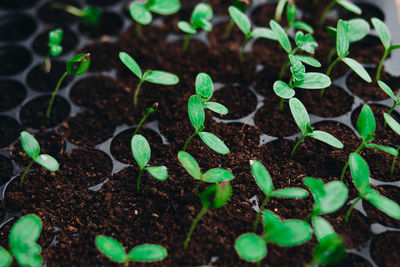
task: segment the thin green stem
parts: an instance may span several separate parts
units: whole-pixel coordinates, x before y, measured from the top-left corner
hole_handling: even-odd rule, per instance
[[[141,86],[144,82],[144,79],[141,79],[138,84],[135,90],[133,101],[134,103],[134,107],[136,110],[137,106],[137,99]]]
[[[380,79],[381,73],[383,66],[384,63],[386,59],[389,54],[389,50],[387,49],[386,49],[382,58],[380,62],[379,63],[376,74],[376,81],[379,81]]]
[[[183,53],[186,53],[188,49],[191,37],[191,34],[187,34],[185,37],[183,45]]]
[[[393,175],[396,161],[397,160],[397,156],[394,156],[391,168],[391,175]],[[397,153],[398,152],[400,151],[400,145],[397,149]]]
[[[46,116],[49,120],[50,117],[50,114],[53,103],[61,85],[61,84],[66,77],[67,77],[68,73],[69,72],[65,72],[59,80],[54,91],[53,91],[49,104],[46,112]]]
[[[124,267],[129,267],[129,259],[127,259],[124,263]]]
[[[276,21],[279,22],[281,21],[283,12],[284,10],[285,4],[286,6],[287,1],[279,1],[275,11],[275,16],[274,16]]]
[[[356,204],[362,199],[361,196],[358,196],[357,198],[350,207],[347,212],[345,218],[345,222],[347,223],[349,219],[349,217]]]
[[[256,219],[253,225],[253,232],[256,232],[260,218],[262,212],[264,211],[266,203],[267,203],[270,198],[270,196],[266,196],[265,199],[262,204],[256,216]]]
[[[245,49],[248,43],[251,38],[250,37],[246,37],[246,39],[245,39],[243,44],[241,48],[240,57],[240,59],[239,57],[241,63],[243,63],[244,59],[244,57]]]
[[[229,39],[234,25],[234,22],[231,18],[227,26],[225,33],[225,39]]]
[[[20,186],[21,189],[22,187],[22,185],[25,177],[28,172],[34,161],[33,158],[32,160],[27,167],[21,177],[19,186]]]
[[[184,145],[183,150],[184,151],[186,151],[187,147],[189,143],[192,139],[193,138],[200,132],[197,130],[187,139],[187,140]]]
[[[332,61],[333,56],[336,54],[336,47],[333,47],[329,53],[327,60],[327,62],[329,65]]]
[[[135,32],[137,37],[140,39],[142,34],[142,25],[140,23],[136,23]]]
[[[153,107],[152,109],[148,109],[146,113],[136,127],[134,132],[133,135],[133,136],[137,134],[138,130],[140,129],[144,122],[151,114],[155,112],[155,110]]]
[[[340,178],[340,182],[341,180],[343,183],[344,176],[347,169],[349,165],[349,160],[348,160],[345,165],[343,169],[342,170]],[[357,154],[363,149],[365,145],[364,140],[361,145],[353,152],[356,154]]]
[[[51,7],[61,9],[75,16],[79,17],[83,17],[85,14],[86,13],[82,10],[73,6],[62,3],[54,3]]]
[[[145,169],[146,168],[140,168],[139,175],[137,179],[137,191],[141,190],[140,189],[141,178]]]
[[[322,27],[324,24],[326,20],[328,14],[331,9],[335,6],[336,2],[337,1],[333,0],[332,1],[324,10],[321,16],[320,20],[318,24],[319,24],[319,27]]]
[[[184,243],[184,249],[186,250],[188,246],[190,239],[191,236],[196,226],[202,217],[207,211],[208,210],[204,207],[203,207],[196,217],[191,226],[187,236]]]
[[[335,59],[328,68],[326,74],[328,76],[330,75],[333,68],[341,59],[342,61],[342,57],[339,57]],[[326,88],[322,88],[324,89],[321,89],[321,96],[323,96]]]
[[[280,98],[279,108],[281,112],[282,110],[283,112],[284,104],[285,99],[284,98]]]
[[[258,262],[257,260],[256,266],[259,267],[261,266],[261,260],[259,260]]]
[[[291,152],[291,157],[293,157],[297,148],[307,135],[307,133],[303,133],[301,137],[298,141],[293,148]]]
[[[201,178],[197,185],[195,190],[195,194],[198,195],[199,189],[199,187],[202,183],[202,176]]]

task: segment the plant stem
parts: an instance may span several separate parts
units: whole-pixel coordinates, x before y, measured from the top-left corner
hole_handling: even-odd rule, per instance
[[[360,199],[361,201],[361,196],[358,196],[357,198],[350,207],[346,214],[345,218],[345,222],[347,223],[349,219],[349,217],[353,209],[358,202]]]
[[[188,145],[192,138],[194,138],[199,132],[197,129],[187,140],[184,145],[183,150],[184,151],[186,151]]]
[[[324,24],[326,20],[327,16],[329,12],[334,6],[336,3],[336,1],[334,0],[332,0],[330,4],[325,8],[321,16],[320,20],[318,24],[319,24],[319,27],[322,27]]]
[[[280,111],[283,111],[284,106],[284,102],[285,100],[286,99],[282,98],[281,97],[279,107]]]
[[[386,48],[383,56],[380,62],[379,63],[376,74],[376,81],[380,80],[381,73],[383,66],[384,62],[389,54],[389,50],[387,49]]]
[[[342,61],[342,57],[339,57],[335,59],[328,68],[326,74],[328,76],[330,75],[333,68],[341,59]],[[324,89],[321,89],[321,96],[323,96],[326,88],[322,88]]]
[[[137,106],[137,99],[142,83],[143,85],[144,79],[141,79],[137,86],[135,90],[133,102],[134,102],[134,107],[136,110]]]
[[[140,23],[136,23],[135,31],[136,35],[139,39],[141,39],[142,31],[142,25]]]
[[[198,195],[199,187],[202,183],[202,177],[196,187],[195,192],[196,195]]]
[[[261,260],[259,260],[258,262],[257,260],[256,266],[259,267],[261,266]]]
[[[62,3],[54,3],[51,7],[61,9],[69,13],[78,17],[83,17],[85,14],[85,12],[80,9],[73,6]]]
[[[188,246],[188,244],[190,240],[190,238],[196,226],[200,220],[203,215],[207,212],[207,209],[204,207],[203,207],[196,217],[191,226],[187,236],[184,243],[184,249],[186,250]]]
[[[280,22],[282,18],[282,13],[283,15],[284,8],[287,2],[288,1],[279,1],[275,11],[275,20],[278,22]]]
[[[146,168],[140,168],[139,175],[137,179],[137,191],[141,190],[140,189],[141,178],[143,173],[145,169]]]
[[[52,94],[48,107],[46,112],[46,116],[49,120],[50,117],[50,114],[51,110],[55,97],[57,94],[61,85],[61,84],[68,74],[68,72],[65,72],[59,80],[55,89]]]
[[[256,219],[253,225],[253,232],[256,232],[258,225],[261,214],[264,210],[266,204],[270,198],[270,196],[266,196],[265,199],[262,204],[256,216]]]
[[[291,157],[293,157],[297,148],[307,135],[307,133],[303,133],[301,137],[298,141],[293,148],[291,152]]]
[[[229,39],[230,36],[234,25],[234,22],[231,18],[227,26],[225,33],[225,39]]]
[[[144,122],[150,115],[156,111],[157,110],[153,108],[149,108],[146,113],[136,127],[134,132],[133,135],[133,136],[137,134],[138,131]],[[157,103],[156,103],[157,105],[159,104]]]
[[[188,49],[190,40],[191,38],[191,34],[187,34],[185,37],[183,45],[183,53],[186,53]]]
[[[343,181],[344,175],[349,165],[349,160],[348,160],[345,165],[343,169],[342,170],[340,178],[340,181],[344,182]],[[358,154],[364,147],[365,145],[363,140],[362,144],[352,153]]]
[[[127,259],[124,263],[124,267],[129,267],[129,259]]]
[[[21,177],[20,183],[19,185],[21,189],[22,187],[22,185],[25,177],[27,173],[32,165],[34,161],[33,158],[32,160],[27,167]]]
[[[394,156],[391,168],[391,174],[392,176],[394,171],[396,160],[397,160],[397,156]],[[398,153],[400,149],[400,145],[397,150]]]
[[[245,39],[241,49],[240,55],[240,59],[239,57],[241,63],[243,63],[244,59],[244,57],[245,49],[250,39],[249,37],[245,37],[247,38]]]

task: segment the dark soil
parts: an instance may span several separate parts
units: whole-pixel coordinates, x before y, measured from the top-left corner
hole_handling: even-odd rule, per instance
[[[91,62],[89,71],[94,72],[103,71],[107,71],[113,69],[117,65],[118,55],[118,47],[114,43],[106,42],[102,42],[100,43],[92,43],[82,48],[77,52],[84,53],[90,53]]]
[[[36,21],[28,15],[16,14],[11,15],[5,15],[0,18],[0,41],[18,41],[26,39],[28,37],[36,30],[37,26]]]
[[[36,36],[32,44],[32,49],[38,54],[42,56],[44,56],[48,54],[49,50],[48,44],[49,40],[48,39],[48,35],[50,31],[55,29],[57,27],[55,27],[42,32]],[[67,54],[75,49],[78,43],[78,38],[76,34],[75,33],[65,26],[64,26],[60,28],[64,29],[63,30],[63,38],[61,42],[61,45],[63,48],[61,55]]]
[[[0,95],[2,96],[2,100],[0,103],[0,111],[6,111],[11,109],[19,105],[25,98],[27,94],[27,90],[23,84],[15,80],[7,79],[3,79],[5,80],[0,80]]]
[[[66,71],[66,67],[65,62],[56,60],[51,60],[51,68],[49,73],[45,72],[41,63],[37,65],[31,69],[27,76],[26,81],[29,87],[37,91],[42,92],[53,92],[55,89],[60,78]],[[68,75],[61,84],[60,89],[61,91],[73,79],[73,75]]]
[[[96,38],[101,36],[104,35],[116,35],[119,31],[123,25],[123,22],[119,15],[115,13],[109,12],[103,12],[99,20],[98,25],[89,25],[83,22],[84,21],[80,22],[79,27],[79,31],[83,34],[88,36],[92,38]]]
[[[37,16],[44,22],[48,24],[59,25],[69,25],[81,19],[65,11],[57,8],[54,8],[53,5],[54,1],[49,1],[38,8],[37,12]],[[57,3],[62,3],[76,7],[81,8],[81,5],[75,0],[58,0]]]
[[[380,266],[392,266],[393,262],[398,262],[400,259],[399,255],[396,249],[387,250],[388,243],[395,248],[400,246],[400,233],[396,232],[386,232],[374,238],[371,245],[371,251],[373,260]]]
[[[12,177],[14,168],[12,163],[10,159],[8,157],[1,155],[0,156],[0,183],[3,184],[5,183]]]
[[[11,144],[17,137],[21,129],[21,125],[13,118],[5,115],[0,115],[0,134],[1,132],[0,139],[0,148],[6,147],[7,146]]]
[[[32,56],[30,52],[25,48],[21,46],[15,45],[0,46],[0,61],[4,63],[0,65],[0,76],[5,76],[17,74],[24,70],[28,67],[32,60]]]

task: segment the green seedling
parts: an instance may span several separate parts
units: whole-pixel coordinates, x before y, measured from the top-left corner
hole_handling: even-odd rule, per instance
[[[264,233],[260,236],[254,233],[245,233],[238,237],[235,242],[235,249],[240,258],[248,262],[256,262],[259,267],[261,260],[265,258],[267,254],[267,244],[270,243],[281,246],[286,247],[298,246],[299,245],[305,243],[311,239],[312,235],[312,229],[309,224],[304,221],[293,219],[282,221],[280,217],[268,210],[265,210],[263,214]]]
[[[156,84],[165,85],[173,85],[178,84],[179,80],[178,76],[168,72],[156,70],[148,70],[143,73],[141,69],[135,60],[128,54],[124,52],[120,52],[119,57],[122,62],[135,76],[139,78],[139,82],[135,90],[134,96],[133,100],[135,109],[137,106],[137,98],[141,87],[144,82],[148,82]]]
[[[301,129],[302,135],[291,151],[291,156],[293,157],[295,152],[297,148],[300,144],[306,137],[310,137],[316,139],[325,143],[333,147],[341,149],[343,148],[343,144],[336,138],[327,132],[316,130],[310,125],[310,119],[308,114],[303,104],[296,98],[292,98],[289,100],[289,104],[292,115],[297,125]]]
[[[9,251],[0,246],[0,266],[5,267],[10,266],[12,262],[14,256],[19,266],[38,267],[42,266],[43,262],[41,255],[41,248],[36,242],[41,232],[42,228],[42,223],[41,219],[37,216],[33,214],[29,214],[20,218],[12,227],[10,231],[9,238]]]
[[[381,195],[380,195],[378,191],[372,189],[369,181],[370,177],[370,173],[368,165],[366,161],[359,155],[355,153],[352,153],[349,160],[350,164],[350,169],[352,177],[354,184],[358,191],[359,195],[350,207],[346,213],[345,222],[348,222],[351,212],[357,203],[362,199],[368,200],[374,206],[389,216],[396,219],[400,220],[400,206],[393,201]]]
[[[95,239],[95,243],[98,250],[110,260],[116,263],[124,264],[125,267],[128,267],[130,262],[154,262],[164,260],[167,256],[167,250],[163,247],[159,245],[153,244],[144,244],[136,246],[130,250],[128,254],[126,253],[125,249],[122,244],[112,237],[108,237],[103,235],[98,235]]]
[[[57,84],[55,89],[52,94],[49,104],[46,111],[46,116],[49,120],[50,114],[55,97],[56,96],[63,81],[68,75],[80,75],[86,73],[89,68],[91,60],[90,59],[90,54],[88,53],[81,53],[74,55],[71,59],[66,62],[66,72],[62,75]]]
[[[234,0],[233,6],[240,10],[241,12],[245,13],[248,9],[250,4],[250,0]],[[233,27],[235,24],[235,23],[232,18],[231,18],[227,26],[225,33],[225,39],[227,39],[230,37]]]
[[[261,162],[252,160],[251,159],[250,163],[252,174],[257,184],[262,191],[265,195],[265,199],[260,207],[255,220],[253,227],[253,231],[256,232],[258,225],[261,213],[263,213],[265,206],[269,200],[269,199],[274,197],[279,198],[285,198],[302,199],[308,197],[308,192],[303,189],[294,187],[290,187],[276,190],[272,182],[271,176],[265,167],[263,166]]]
[[[279,0],[277,7],[275,11],[275,21],[280,22],[281,22],[283,12],[286,6],[287,21],[288,23],[287,31],[291,28],[302,30],[303,30],[308,33],[313,34],[314,32],[313,28],[307,23],[300,21],[296,21],[297,15],[297,8],[293,0]]]
[[[142,25],[147,25],[151,23],[153,18],[152,13],[163,15],[171,15],[179,11],[181,7],[180,0],[147,0],[145,1],[135,1],[130,4],[129,10],[131,17],[135,20],[136,24],[136,34],[140,39],[142,32]]]
[[[400,135],[400,124],[388,113],[384,113],[385,124],[386,123],[387,123],[391,129],[399,135]],[[393,175],[394,170],[396,161],[397,159],[397,155],[394,155],[394,156],[391,168],[391,174]],[[399,146],[396,151],[399,152],[400,150],[400,146]]]
[[[131,148],[133,156],[140,168],[139,174],[137,180],[137,189],[139,192],[140,188],[141,178],[145,170],[147,170],[151,176],[161,181],[167,179],[168,175],[167,169],[165,166],[147,167],[146,166],[150,160],[151,156],[151,150],[148,142],[145,137],[139,134],[137,134],[132,137],[131,142]]]
[[[387,84],[382,81],[378,80],[378,82],[377,82],[380,88],[394,101],[393,105],[388,112],[389,115],[391,115],[391,114],[395,108],[399,105],[400,105],[400,94],[397,96],[396,97],[393,91]],[[385,120],[384,127],[386,127],[387,122]]]
[[[336,4],[340,5],[346,9],[347,10],[358,15],[362,15],[362,11],[360,7],[359,7],[355,4],[354,3],[347,0],[332,0],[327,6],[324,10],[320,18],[319,22],[319,26],[322,27],[324,24],[326,20],[327,16],[329,12]]]
[[[357,121],[357,130],[359,134],[362,139],[362,142],[358,148],[353,153],[358,154],[362,149],[367,148],[371,148],[380,150],[395,156],[399,155],[395,148],[384,146],[370,143],[375,139],[373,135],[376,129],[376,122],[372,111],[370,107],[366,104],[364,104]],[[344,175],[349,165],[349,159],[343,168],[341,173],[340,180],[343,181]]]
[[[69,5],[62,3],[54,3],[52,7],[63,10],[77,17],[81,18],[84,22],[86,24],[90,26],[97,26],[99,23],[100,17],[101,19],[102,12],[99,8],[91,6],[88,7],[83,9],[80,9],[74,6]]]
[[[336,234],[332,234],[325,237],[320,240],[314,250],[312,262],[307,267],[313,267],[337,263],[341,261],[345,254],[346,249],[343,240],[340,236]]]
[[[51,69],[51,65],[50,56],[54,57],[58,56],[62,53],[63,49],[62,45],[61,47],[61,42],[63,38],[63,31],[61,28],[57,28],[57,29],[50,31],[48,35],[48,42],[49,50],[43,61],[42,65],[45,72],[49,73]]]
[[[184,243],[184,249],[186,250],[190,241],[190,238],[196,226],[202,217],[207,211],[217,209],[223,207],[229,200],[231,196],[232,190],[231,185],[227,182],[220,183],[214,184],[207,188],[201,195],[201,202],[203,207],[194,220],[190,228]]]
[[[197,33],[198,29],[202,29],[208,32],[212,30],[212,25],[210,21],[213,15],[213,11],[211,6],[205,3],[198,3],[195,7],[191,15],[190,22],[182,21],[178,21],[178,28],[183,31],[186,35],[183,45],[183,52],[186,52],[189,46],[189,43],[192,35]]]
[[[146,113],[140,121],[136,127],[134,132],[133,135],[133,136],[137,134],[137,133],[143,124],[146,119],[152,114],[157,111],[158,107],[158,103],[156,102],[155,102],[152,107],[148,107],[146,110]]]
[[[376,74],[376,81],[380,80],[381,73],[383,66],[384,62],[390,53],[395,50],[400,49],[400,44],[394,45],[392,44],[391,35],[389,30],[385,24],[384,22],[379,19],[374,17],[371,20],[375,30],[377,33],[385,49],[384,55],[383,56],[379,63]]]
[[[42,166],[48,170],[54,172],[59,169],[59,164],[56,159],[49,155],[45,154],[40,154],[40,146],[37,140],[29,133],[23,130],[20,135],[21,140],[21,144],[24,150],[32,159],[27,167],[21,177],[19,186],[22,187],[23,182],[25,177],[33,163],[35,162]]]
[[[219,114],[224,115],[228,113],[228,109],[220,103],[214,102],[209,101],[212,97],[214,89],[213,83],[211,78],[208,74],[204,73],[199,73],[196,78],[195,85],[196,91],[196,95],[191,96],[188,102],[188,112],[190,121],[192,125],[195,129],[195,132],[188,138],[183,147],[183,151],[186,151],[187,147],[189,143],[195,136],[199,135],[203,142],[213,150],[218,153],[223,154],[228,154],[230,151],[228,147],[223,143],[223,141],[213,134],[208,132],[202,131],[206,128],[204,127],[205,117],[205,113],[204,108],[208,109]]]

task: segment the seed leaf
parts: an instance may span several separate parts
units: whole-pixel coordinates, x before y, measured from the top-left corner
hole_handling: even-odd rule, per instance
[[[147,167],[146,170],[155,178],[162,181],[166,179],[167,179],[168,175],[167,168],[164,166],[158,166],[154,167]]]
[[[375,30],[377,33],[385,49],[389,49],[389,48],[391,45],[391,35],[389,30],[383,21],[375,17],[371,19],[371,20]]]
[[[270,230],[265,229],[269,232],[268,233],[267,240],[278,245],[287,247],[288,246],[296,246],[306,242],[311,239],[312,235],[312,230],[309,224],[300,220],[292,220],[287,220],[279,223],[279,227],[275,227]]]
[[[359,18],[354,18],[356,19],[351,19],[347,21],[349,29],[349,35],[348,35],[350,43],[355,42],[361,40],[370,32],[370,28],[369,24],[366,20]]]
[[[241,259],[242,259],[249,262],[256,262],[266,257],[267,253],[267,249],[265,241],[260,237],[254,233],[245,233],[247,234],[243,234],[236,239],[235,244],[235,249]]]
[[[228,114],[228,109],[223,105],[219,103],[215,102],[205,102],[203,106],[214,112],[219,114],[224,115]]]
[[[349,28],[348,23],[340,19],[338,22],[337,28],[336,45],[337,53],[339,57],[343,57],[348,51],[349,47]]]
[[[371,84],[372,80],[370,76],[363,66],[355,60],[348,57],[346,57],[341,60],[347,65],[365,81]]]
[[[331,235],[335,234],[335,232],[333,228],[329,222],[323,218],[318,216],[313,216],[312,219],[312,223],[317,240],[320,241],[324,238]]]
[[[90,54],[86,53],[81,53],[74,55],[71,59],[66,62],[66,65],[67,73],[71,75],[80,75],[86,72],[89,68],[91,60],[90,59]]]
[[[42,229],[42,224],[41,219],[37,216],[33,214],[29,214],[20,218],[13,226],[10,232],[9,237],[10,250],[13,255],[15,251],[19,251],[22,253],[26,253],[29,248],[32,247],[39,237],[40,233]],[[39,249],[40,252],[40,246]]]
[[[51,56],[58,56],[62,53],[63,49],[63,47],[59,45],[50,45],[50,47],[49,52]]]
[[[396,219],[400,219],[400,207],[398,204],[391,200],[379,194],[377,191],[372,190],[365,196],[368,201],[376,207],[388,215]]]
[[[358,15],[361,15],[362,13],[362,11],[358,6],[351,2],[347,0],[336,0],[336,4],[337,3],[342,6],[349,11]]]
[[[311,177],[307,177],[303,179],[303,181],[308,188],[309,188],[313,195],[315,199],[318,199],[326,195],[326,193],[324,185],[321,179],[319,179]]]
[[[54,172],[58,170],[59,168],[59,164],[56,159],[49,155],[45,154],[41,154],[34,159],[35,161],[36,162],[48,170]]]
[[[132,72],[134,74],[140,79],[142,79],[142,72],[139,66],[135,60],[128,54],[124,52],[120,52],[119,55],[120,60],[122,61],[125,66],[129,68]]]
[[[289,4],[286,6],[286,10],[287,20],[289,25],[293,25],[296,19],[297,13],[297,9],[295,5],[293,4]]]
[[[357,130],[362,138],[364,139],[368,137],[372,137],[373,133],[375,132],[376,126],[375,118],[374,117],[373,112],[370,107],[366,104],[364,104],[357,121]]]
[[[235,6],[231,6],[228,8],[229,14],[230,16],[235,23],[238,27],[246,36],[250,35],[251,29],[251,24],[249,18]]]
[[[274,188],[271,177],[269,173],[265,167],[263,166],[261,162],[257,161],[250,161],[251,168],[252,174],[257,184],[266,196],[269,196],[274,189]]]
[[[385,83],[384,82],[379,80],[378,83],[379,87],[389,96],[395,101],[397,100],[395,95],[391,88]]]
[[[214,168],[207,171],[207,172],[203,174],[202,179],[204,181],[210,183],[216,183],[230,181],[234,179],[233,174],[228,171],[224,169],[218,168]]]
[[[188,105],[188,110],[189,118],[192,124],[196,130],[198,130],[202,128],[205,120],[205,114],[201,99],[198,95],[192,95],[189,100]]]
[[[196,93],[206,101],[208,101],[212,97],[214,89],[213,82],[211,78],[208,74],[204,73],[199,73],[196,77],[195,85],[196,91]]]
[[[63,38],[63,30],[60,28],[58,28],[49,32],[49,43],[53,45],[60,44]]]
[[[295,36],[295,40],[297,47],[304,51],[308,52],[306,53],[314,54],[316,46],[317,48],[318,46],[318,44],[312,36],[313,35],[307,34],[302,33],[304,32],[298,31]]]
[[[131,261],[142,262],[152,262],[162,260],[167,257],[167,250],[163,247],[158,245],[152,244],[144,244],[135,247],[130,251],[128,255],[128,259]]]
[[[321,63],[316,59],[308,56],[302,55],[295,55],[296,58],[305,64],[315,67],[321,67]]]
[[[287,53],[290,53],[292,49],[290,41],[288,35],[287,35],[285,30],[275,21],[274,20],[270,20],[270,26],[272,30],[277,38],[277,39],[283,48]]]
[[[292,66],[290,68],[291,74],[292,72],[292,77],[294,82],[299,81],[304,79],[306,70],[305,71],[305,67],[301,61],[297,59],[294,55],[289,55],[290,62]]]
[[[331,79],[326,75],[321,73],[313,72],[308,72],[307,74],[306,72],[304,79],[300,81],[295,82],[292,86],[303,89],[321,89],[329,87],[331,84]]]
[[[343,147],[343,143],[341,142],[336,138],[327,132],[321,131],[316,130],[311,133],[308,134],[308,136],[323,142],[327,144],[336,148],[342,149]]]
[[[287,198],[302,199],[307,197],[308,196],[308,192],[305,190],[300,188],[296,188],[294,187],[292,188],[285,188],[277,190],[271,193],[271,197]]]
[[[189,153],[183,151],[179,151],[181,152],[178,152],[178,159],[187,172],[194,178],[198,180],[202,179],[201,178],[201,171],[199,166],[197,162]]]
[[[321,239],[316,247],[314,251],[314,256],[313,263],[320,265],[326,265],[339,262],[343,257],[345,253],[346,248],[344,243],[341,237],[336,234],[332,234]],[[316,265],[311,265],[314,266]]]
[[[258,27],[251,32],[251,36],[254,37],[259,38],[263,38],[271,40],[277,41],[277,38],[274,32],[271,30],[267,28],[263,27]]]
[[[318,209],[318,213],[321,214],[328,214],[336,211],[342,207],[346,201],[347,199],[348,194],[348,190],[346,186],[342,182],[338,181],[333,181],[324,185],[324,187],[326,194],[323,196],[318,197],[318,203],[319,201]]]
[[[280,97],[284,99],[288,99],[292,98],[295,94],[295,90],[290,87],[284,82],[280,80],[274,82],[273,87],[275,94]]]
[[[203,207],[204,207],[209,210],[215,209],[219,208],[223,206],[229,201],[231,194],[231,185],[227,182],[223,183],[213,184],[204,191],[201,195],[201,200]]]
[[[365,194],[370,187],[370,181],[369,183],[370,174],[367,162],[359,155],[354,153],[352,153],[351,155],[350,153],[349,164],[351,173],[353,181],[360,194]]]
[[[152,12],[162,15],[170,15],[176,13],[181,7],[180,1],[178,0],[155,0],[147,2],[152,4],[147,8]]]
[[[376,144],[367,144],[366,147],[371,148],[377,149],[385,152],[390,154],[394,156],[397,156],[398,154],[397,150],[391,147],[378,145]]]
[[[12,254],[15,256],[16,260],[20,266],[42,266],[43,262],[43,260],[40,254],[41,250],[41,248],[38,244],[34,243],[30,245],[29,245],[17,250],[13,250]]]
[[[296,98],[292,98],[289,100],[289,104],[292,115],[297,125],[303,133],[307,131],[310,124],[310,119],[308,114],[307,111],[302,103]]]
[[[398,134],[400,135],[400,124],[390,115],[386,113],[384,113],[384,118],[387,123],[393,131],[394,131]]]
[[[314,32],[313,28],[307,23],[299,21],[295,21],[297,22],[294,22],[293,27],[296,29],[303,30],[307,32],[308,33],[313,34]]]
[[[185,21],[179,21],[178,24],[178,28],[184,32],[188,34],[196,34],[197,30],[189,23]]]
[[[207,31],[209,31],[213,28],[209,21],[212,17],[213,13],[213,11],[210,5],[204,3],[200,3],[195,6],[195,7],[191,15],[191,21],[192,23],[195,28],[199,27]]]
[[[178,83],[179,82],[179,78],[175,75],[174,74],[163,71],[153,70],[147,70],[143,76],[144,80],[152,83],[164,85],[174,85]]]
[[[8,251],[2,247],[0,247],[0,261],[2,265],[0,266],[5,267],[7,267],[11,265],[12,261],[12,257]]]
[[[24,150],[30,157],[35,158],[39,155],[40,151],[40,146],[37,140],[29,133],[25,131],[22,131],[20,135],[21,140],[21,144]]]
[[[224,144],[222,140],[213,134],[208,132],[200,132],[199,135],[203,142],[213,150],[218,153],[223,154],[228,154],[230,151],[228,147]]]
[[[96,247],[108,258],[114,262],[123,263],[126,261],[127,256],[124,248],[116,239],[102,235],[97,235],[95,241]]]
[[[140,168],[144,168],[150,160],[151,156],[151,152],[149,144],[145,137],[139,134],[137,134],[132,137],[131,142],[131,147],[132,153],[136,162],[137,162],[140,167]]]
[[[148,11],[145,5],[137,1],[135,1],[130,5],[129,10],[130,14],[133,19],[138,23],[142,25],[146,25],[150,24],[152,20],[152,16],[151,12]]]

